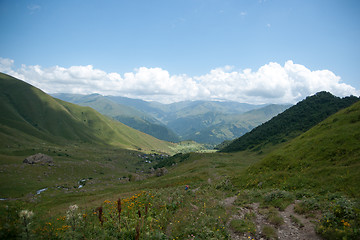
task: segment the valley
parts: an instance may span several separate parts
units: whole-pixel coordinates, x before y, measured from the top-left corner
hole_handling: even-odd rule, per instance
[[[80,105],[53,98],[37,88],[2,73],[0,79],[1,94],[0,141],[0,239],[258,239],[302,239],[307,237],[313,239],[358,239],[360,232],[359,194],[360,170],[360,103],[357,97],[338,98],[324,91],[307,98],[293,106],[270,105],[257,107],[238,104],[230,105],[218,102],[186,102],[170,105],[142,102],[138,100],[94,95],[86,96],[65,96]],[[161,140],[127,126],[115,120],[116,116],[135,118],[141,125],[154,124],[161,128],[162,135],[170,138],[192,126],[197,127],[182,136],[205,138],[211,133],[216,135],[218,140],[207,143],[213,145],[227,139],[219,137],[223,127],[229,124],[230,128],[246,128],[247,134],[238,132],[239,136],[232,135],[232,140],[218,147],[220,151],[211,151],[196,141],[169,142]],[[24,163],[24,159],[38,153],[47,154],[53,161],[34,164]],[[85,105],[85,97],[93,104],[99,104],[103,110],[108,109],[104,115]],[[112,113],[114,109],[123,114],[119,115]]]
[[[108,96],[104,96],[97,94],[87,95],[65,94],[52,94],[53,97],[66,101],[84,106],[88,106],[103,114],[123,123],[138,130],[146,133],[162,140],[174,142],[193,140],[199,143],[206,144],[210,148],[226,140],[231,140],[244,134],[260,124],[265,122],[290,107],[290,104],[281,105],[277,104],[267,105],[255,105],[233,102],[201,101],[190,101],[178,102],[170,104],[164,104],[156,102],[148,102],[141,100],[122,97]]]

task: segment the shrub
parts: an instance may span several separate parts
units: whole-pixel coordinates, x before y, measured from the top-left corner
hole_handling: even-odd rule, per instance
[[[220,182],[220,183],[216,185],[216,189],[227,191],[232,191],[234,190],[234,186],[231,181],[230,178],[226,177],[225,179]]]
[[[279,226],[283,224],[284,223],[284,219],[280,216],[278,211],[273,207],[270,207],[267,212],[266,215],[266,217],[269,222],[270,223],[276,226]]]
[[[290,203],[294,201],[294,196],[290,192],[278,190],[275,190],[269,193],[264,196],[264,203],[279,208],[280,210],[284,210]]]
[[[317,228],[317,232],[325,238],[328,239],[360,239],[360,214],[359,203],[356,203],[344,197],[341,197],[332,201],[329,207],[324,214]]]
[[[268,225],[264,225],[262,228],[262,234],[268,239],[277,239],[277,235],[276,230],[272,227]]]
[[[294,209],[295,212],[299,214],[305,214],[312,213],[312,212],[320,209],[320,205],[317,199],[315,198],[307,198],[295,204]]]
[[[230,222],[230,226],[235,232],[240,233],[246,233],[255,234],[256,232],[256,227],[254,223],[250,220],[246,219],[234,219]]]

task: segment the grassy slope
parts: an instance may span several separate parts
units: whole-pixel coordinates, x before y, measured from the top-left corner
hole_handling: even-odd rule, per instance
[[[234,140],[229,144],[224,147],[221,151],[226,152],[240,151],[248,149],[259,149],[269,143],[276,144],[290,140],[304,132],[338,111],[349,106],[360,99],[354,96],[342,98],[336,97],[327,92],[320,92],[312,96],[310,96],[273,118],[269,121],[255,128],[250,132]]]
[[[62,100],[73,103],[83,106],[88,106],[103,114],[121,122],[126,125],[153,136],[159,139],[167,141],[177,142],[180,139],[171,130],[167,128],[159,121],[152,117],[148,114],[141,112],[133,108],[116,102],[106,97],[102,96],[98,94],[87,95],[69,94],[53,94],[53,96]]]
[[[39,90],[24,82],[1,73],[1,78],[0,85],[1,93],[0,97],[1,101],[0,109],[2,113],[0,119],[1,133],[4,138],[1,143],[6,145],[15,140],[15,142],[20,141],[13,137],[20,132],[22,132],[20,136],[29,135],[25,138],[33,138],[33,137],[54,143],[64,143],[68,141],[103,144],[108,144],[124,148],[135,149],[153,150],[168,152],[170,144],[159,140],[103,116],[94,110],[88,107],[82,107],[59,100],[53,98]]]
[[[360,188],[359,184],[360,180],[360,147],[359,143],[360,139],[360,101],[353,105],[333,115],[310,130],[296,138],[281,148],[272,152],[261,161],[249,168],[246,174],[236,180],[239,185],[249,188],[257,188],[260,181],[263,188],[269,187],[282,188],[287,190],[302,189],[312,189],[319,193],[330,192],[342,192],[351,197],[360,198]]]
[[[359,190],[356,184],[360,180],[358,175],[359,169],[359,143],[360,102],[331,117],[289,143],[284,143],[274,146],[267,146],[261,154],[249,151],[229,153],[213,153],[209,154],[199,153],[184,154],[176,160],[177,164],[169,164],[169,174],[161,177],[153,177],[140,181],[123,184],[117,179],[127,173],[122,168],[124,163],[129,168],[147,169],[147,164],[137,162],[132,152],[124,153],[119,156],[117,151],[87,148],[77,149],[68,149],[67,153],[72,155],[69,159],[65,156],[56,156],[59,152],[63,153],[64,149],[54,153],[58,164],[50,169],[46,166],[22,166],[20,158],[8,159],[7,166],[2,166],[3,176],[13,177],[13,172],[23,177],[17,184],[33,179],[29,184],[37,184],[37,189],[44,187],[50,188],[38,196],[31,198],[33,202],[25,204],[26,208],[34,209],[36,215],[44,218],[49,217],[55,218],[65,213],[69,205],[76,203],[83,209],[92,209],[104,204],[105,199],[115,200],[119,197],[124,198],[142,190],[158,192],[157,198],[164,198],[169,206],[173,206],[171,201],[180,195],[182,204],[172,213],[166,212],[170,217],[163,230],[169,236],[182,236],[182,232],[186,231],[193,225],[188,222],[196,224],[194,228],[199,229],[206,229],[214,219],[229,219],[227,212],[234,213],[238,210],[226,209],[220,204],[225,198],[244,188],[258,189],[258,183],[262,182],[262,188],[279,189],[292,190],[302,188],[310,188],[316,192],[326,195],[326,191],[341,191],[345,194],[359,198]],[[94,178],[80,190],[75,188],[68,190],[54,188],[55,184],[60,184],[69,186],[85,176]],[[232,177],[235,188],[228,181],[224,181],[228,176]],[[192,191],[185,192],[184,184],[189,184]],[[268,196],[267,189],[262,189],[261,193]],[[41,183],[37,183],[36,175],[40,175]],[[71,179],[62,179],[71,172]],[[261,160],[265,156],[264,160],[247,169],[251,165]],[[193,214],[197,215],[193,219],[188,217]],[[123,159],[132,159],[132,162],[127,162]],[[11,201],[4,201],[4,204],[11,204]],[[199,237],[199,239],[209,239],[209,237]],[[49,181],[52,185],[46,185]],[[19,161],[14,164],[13,160]]]

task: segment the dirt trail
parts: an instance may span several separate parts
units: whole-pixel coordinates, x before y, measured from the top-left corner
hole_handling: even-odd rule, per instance
[[[264,215],[260,208],[258,203],[253,203],[245,207],[233,206],[236,199],[236,196],[234,197],[227,198],[221,202],[228,209],[236,209],[232,214],[227,224],[228,229],[231,239],[235,240],[248,239],[254,239],[263,240],[268,239],[262,231],[263,226],[267,225],[272,227],[276,231],[277,239],[284,240],[322,240],[315,232],[314,228],[314,224],[308,219],[294,212],[294,204],[289,205],[284,211],[279,211],[279,215],[284,219],[284,223],[279,226],[276,226],[270,223]],[[256,234],[244,233],[239,233],[234,231],[230,226],[230,222],[235,219],[243,219],[245,215],[249,213],[255,215],[253,221],[256,226]]]
[[[315,232],[314,228],[314,224],[308,219],[303,217],[304,216],[299,215],[294,212],[294,204],[290,204],[283,212],[279,212],[281,216],[282,216],[284,220],[284,224],[279,227],[278,232],[278,238],[281,239],[297,239],[301,240],[316,239],[321,239]],[[291,216],[292,216],[299,220],[299,222],[303,225],[299,225],[299,224],[292,221]]]

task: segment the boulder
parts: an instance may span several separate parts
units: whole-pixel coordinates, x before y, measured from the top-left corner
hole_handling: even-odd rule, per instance
[[[40,153],[33,155],[28,157],[23,160],[23,163],[30,164],[47,164],[52,165],[53,163],[53,158],[47,155]]]

